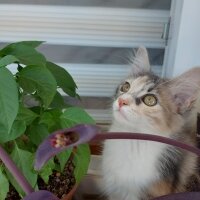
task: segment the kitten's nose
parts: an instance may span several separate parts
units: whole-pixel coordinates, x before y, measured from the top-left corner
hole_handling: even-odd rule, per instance
[[[119,108],[120,108],[125,105],[129,105],[129,100],[127,99],[119,98],[118,100]]]

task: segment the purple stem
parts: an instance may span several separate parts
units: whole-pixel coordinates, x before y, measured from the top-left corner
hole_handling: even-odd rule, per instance
[[[34,190],[27,180],[17,167],[15,163],[10,159],[10,157],[4,149],[0,146],[0,158],[10,172],[13,176],[24,191],[27,195],[33,192],[34,192]]]
[[[119,132],[109,132],[107,133],[102,133],[95,135],[92,141],[96,141],[108,139],[127,139],[144,140],[153,141],[167,144],[175,146],[185,150],[187,150],[200,156],[200,149],[196,147],[188,145],[184,143],[177,141],[176,140],[164,137],[155,135],[152,135],[140,133]]]

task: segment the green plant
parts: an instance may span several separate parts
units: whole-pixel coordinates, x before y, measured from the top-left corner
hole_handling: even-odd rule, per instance
[[[187,150],[196,154],[200,156],[200,151],[197,147],[191,146],[181,142],[168,138],[160,136],[148,134],[138,133],[120,132],[100,133],[100,129],[94,125],[81,124],[83,125],[77,125],[71,128],[56,131],[48,136],[39,146],[36,152],[35,168],[38,170],[42,168],[46,162],[54,156],[72,147],[76,147],[82,144],[84,144],[92,140],[96,141],[108,139],[122,139],[145,140],[159,142],[175,146],[182,149]],[[24,178],[23,174],[17,169],[15,164],[10,159],[8,155],[0,145],[0,157],[9,171],[11,172],[13,176],[18,182],[26,193],[24,200],[50,200],[60,200],[55,195],[48,191],[44,190],[35,191],[30,185]],[[187,199],[199,200],[200,192],[182,192],[184,193],[179,193],[162,196],[154,199],[155,200],[189,200]],[[81,164],[83,164],[84,158],[83,156]]]
[[[39,172],[34,169],[33,164],[36,150],[39,144],[52,132],[59,129],[68,128],[78,124],[94,124],[94,121],[83,109],[66,104],[60,92],[64,92],[65,94],[75,98],[79,97],[76,91],[77,87],[71,75],[63,68],[53,63],[46,60],[45,56],[35,49],[43,42],[37,41],[24,41],[7,45],[7,46],[0,50],[0,139],[0,143],[10,156],[25,176],[33,188],[38,189],[37,181],[39,177],[43,179],[45,183],[48,183],[49,177],[54,170],[62,171],[73,149],[69,149],[56,156],[56,160],[52,158]],[[75,166],[74,174],[77,182],[79,182],[87,170],[90,158],[90,153],[88,145],[84,144],[77,147],[73,162]],[[9,188],[9,184],[12,184],[20,195],[25,196],[24,192],[14,178],[6,168],[2,162],[0,165],[0,200],[5,199]],[[16,73],[12,74],[10,70],[10,64]],[[27,105],[30,100],[35,103]],[[84,162],[80,163],[84,157]]]
[[[74,175],[78,183],[87,171],[90,158],[90,152],[87,143],[91,140],[118,139],[128,139],[147,140],[165,143],[171,145],[187,150],[200,155],[200,150],[196,148],[169,138],[154,135],[138,133],[105,133],[97,134],[101,131],[95,125],[94,121],[83,109],[65,104],[64,100],[58,89],[62,89],[64,93],[77,99],[76,85],[69,73],[59,66],[53,63],[47,61],[45,57],[35,49],[35,48],[43,42],[33,41],[12,43],[1,50],[0,51],[0,145],[0,158],[3,160],[0,163],[0,200],[5,199],[9,188],[9,184],[12,184],[21,196],[25,196],[24,200],[45,200],[50,199],[59,200],[55,195],[45,190],[38,191],[37,181],[40,176],[47,184],[50,174],[55,170],[62,171],[74,147],[76,148],[73,161],[75,165]],[[191,199],[195,200],[199,199],[199,192],[191,192],[189,193],[179,193],[156,198],[155,200],[173,200],[171,199],[184,200]],[[9,64],[13,64],[17,72],[13,75],[9,70]],[[35,105],[27,106],[27,99],[34,100]]]

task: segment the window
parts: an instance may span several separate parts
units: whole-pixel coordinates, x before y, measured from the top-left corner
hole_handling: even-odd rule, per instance
[[[66,68],[73,76],[79,88],[78,92],[83,99],[82,103],[91,115],[101,124],[107,124],[110,120],[110,113],[109,109],[110,102],[110,98],[113,94],[117,85],[128,73],[130,69],[128,62],[128,58],[133,49],[141,45],[147,47],[149,51],[152,68],[157,74],[162,74],[166,40],[162,37],[164,29],[169,20],[170,0],[161,1],[157,0],[142,0],[138,1],[130,0],[106,0],[66,0],[68,1],[59,0],[55,1],[51,0],[1,0],[0,7],[0,37],[1,47],[5,43],[23,40],[41,40],[47,42],[40,49],[48,58]]]

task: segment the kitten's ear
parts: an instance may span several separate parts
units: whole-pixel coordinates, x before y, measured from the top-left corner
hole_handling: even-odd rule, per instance
[[[173,80],[169,83],[169,88],[171,91],[172,95],[172,99],[175,104],[177,109],[176,112],[180,114],[184,114],[186,111],[191,110],[194,104],[199,97],[200,93],[200,67],[198,68],[194,68],[186,72]]]
[[[150,66],[148,53],[146,48],[144,47],[139,47],[136,53],[135,54],[135,55],[132,62],[132,72],[137,75],[138,74],[142,72],[150,71]]]

